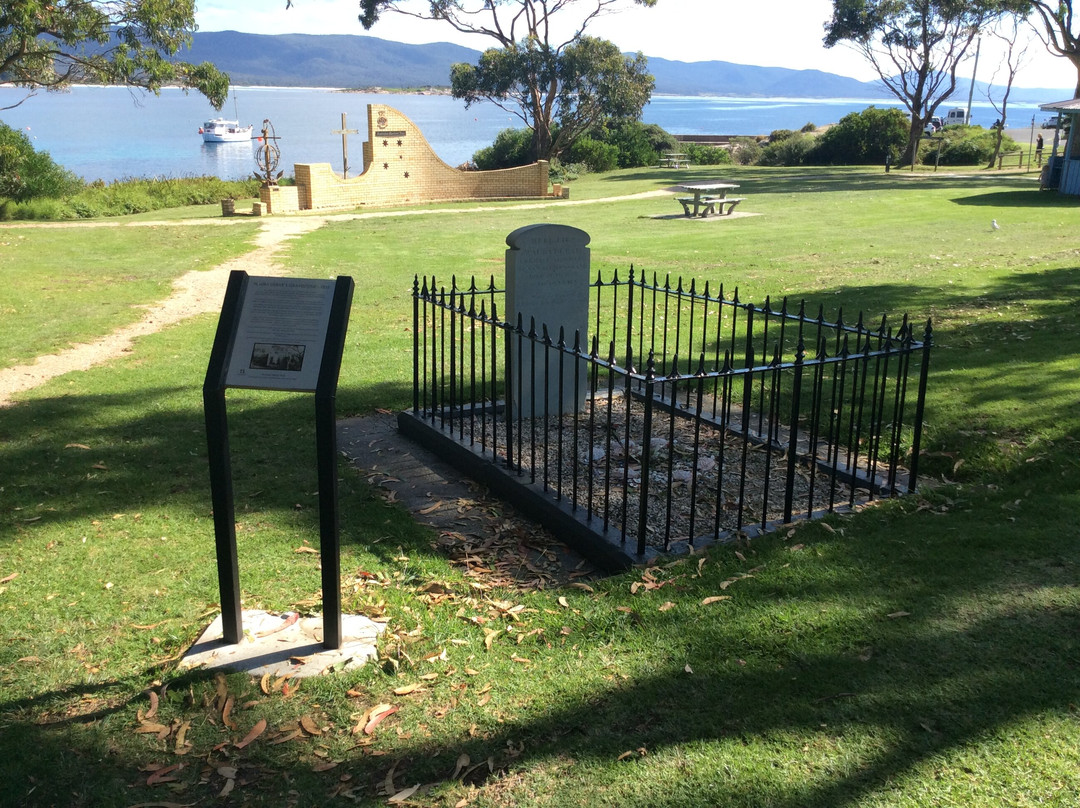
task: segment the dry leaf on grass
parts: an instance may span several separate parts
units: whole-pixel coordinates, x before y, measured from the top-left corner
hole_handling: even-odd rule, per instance
[[[229,694],[226,698],[222,710],[222,723],[228,728],[233,730],[237,729],[237,724],[231,717],[231,713],[235,703],[233,695]]]
[[[353,730],[354,734],[360,731],[367,735],[371,735],[379,724],[386,718],[399,710],[397,706],[383,703],[376,705],[365,712],[361,719]]]
[[[310,715],[306,714],[300,718],[299,723],[303,730],[310,735],[317,736],[322,734],[322,730]]]
[[[178,728],[174,745],[174,752],[181,755],[189,753],[191,745],[186,740],[186,735],[191,726],[190,721],[186,721]]]
[[[241,749],[246,747],[256,739],[266,730],[267,724],[266,719],[260,719],[252,728],[246,736],[239,742],[235,744],[236,748]]]
[[[182,762],[157,769],[147,778],[146,785],[151,786],[162,783],[175,781],[178,778],[170,776],[172,772],[179,771],[183,766]]]
[[[159,723],[146,721],[134,730],[138,734],[157,734],[169,731],[169,727]]]
[[[156,692],[150,691],[148,695],[150,703],[150,707],[144,716],[147,718],[152,718],[156,715],[159,705],[159,698]]]
[[[721,596],[712,596],[704,598],[701,602],[701,605],[708,605],[717,602],[731,599],[731,596],[723,595]]]
[[[299,729],[294,729],[278,737],[269,742],[272,745],[276,745],[300,738],[304,737],[303,732]]]
[[[455,769],[450,778],[452,780],[456,780],[465,768],[469,766],[471,762],[470,756],[466,753],[461,753],[457,760]]]
[[[388,799],[388,803],[393,804],[398,804],[402,803],[409,798],[419,790],[421,784],[417,784],[413,786],[399,791]]]

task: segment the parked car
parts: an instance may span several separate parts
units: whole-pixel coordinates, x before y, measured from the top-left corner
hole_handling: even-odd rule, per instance
[[[1044,119],[1040,128],[1047,129],[1055,129],[1064,124],[1064,121],[1060,115],[1054,115]]]

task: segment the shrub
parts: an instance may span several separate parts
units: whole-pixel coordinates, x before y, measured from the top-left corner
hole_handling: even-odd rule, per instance
[[[549,179],[551,182],[566,183],[577,179],[582,175],[588,173],[588,167],[582,164],[574,163],[566,163],[557,158],[550,160],[549,171]]]
[[[691,162],[696,165],[714,165],[731,164],[733,160],[732,153],[727,148],[702,144],[691,143],[685,145],[685,150]]]
[[[742,165],[751,165],[756,163],[761,155],[762,151],[762,147],[756,138],[748,137],[736,137],[731,139],[732,157],[735,163]]]
[[[602,142],[586,136],[577,139],[567,151],[570,162],[581,163],[587,165],[590,171],[598,173],[612,170],[619,167],[620,150],[616,145]]]
[[[54,162],[47,152],[35,150],[26,134],[0,123],[0,196],[20,202],[40,198],[56,198],[72,193],[82,186],[82,182],[76,175]]]
[[[773,144],[778,143],[796,136],[800,133],[794,130],[786,129],[778,129],[771,132],[768,138],[768,144]]]
[[[98,181],[86,185],[77,194],[61,199],[41,198],[23,201],[6,200],[0,204],[0,220],[22,219],[39,220],[80,219],[122,215],[190,205],[213,204],[224,198],[248,198],[257,196],[259,183],[256,179],[227,181],[214,177],[191,177],[167,179],[130,179],[108,184]]]
[[[637,121],[625,121],[612,128],[599,128],[588,133],[588,137],[617,148],[617,165],[621,168],[629,168],[650,166],[655,164],[661,152],[678,150],[678,143],[676,139],[656,124],[647,125]]]
[[[936,164],[953,166],[985,164],[993,157],[997,134],[996,130],[989,130],[973,126],[956,125],[947,127],[943,132],[940,143],[925,144],[920,153],[920,160],[925,164]],[[1019,150],[1020,146],[1010,136],[1002,137],[1001,148],[1002,153]],[[940,148],[940,159],[937,155]]]
[[[473,161],[479,170],[494,170],[526,165],[535,162],[533,155],[532,129],[507,129],[500,132],[491,146],[480,149],[473,156]]]
[[[764,166],[797,166],[805,164],[807,156],[814,147],[815,137],[801,133],[793,133],[778,140],[771,140],[762,151],[757,163]]]
[[[812,122],[807,122],[799,131],[803,133],[813,133],[817,131],[817,126]]]
[[[910,126],[908,118],[897,108],[878,109],[872,106],[862,111],[846,115],[835,125],[826,130],[817,140],[813,152],[807,156],[807,161],[814,164],[835,165],[856,165],[883,164],[888,156],[901,153],[906,146]]]

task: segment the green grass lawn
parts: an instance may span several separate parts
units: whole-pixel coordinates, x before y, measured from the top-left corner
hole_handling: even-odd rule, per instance
[[[4,289],[0,301],[0,368],[24,363],[39,355],[61,351],[74,343],[90,340],[142,318],[145,309],[139,308],[169,295],[172,282],[187,271],[212,268],[225,260],[250,250],[255,224],[247,223],[226,227],[206,226],[120,228],[112,226],[0,227],[0,272]]]
[[[216,320],[205,316],[140,340],[125,357],[22,394],[0,420],[0,805],[383,805],[393,791],[422,786],[404,804],[427,806],[995,806],[1076,805],[1080,799],[1080,604],[1076,516],[1080,503],[1080,319],[1080,249],[1075,238],[1077,201],[1038,191],[1034,175],[728,168],[618,172],[575,181],[571,202],[626,195],[719,175],[739,183],[746,217],[710,222],[652,217],[680,211],[666,196],[545,207],[441,205],[434,212],[334,222],[291,243],[283,260],[298,277],[354,276],[356,291],[338,399],[341,415],[407,407],[411,399],[411,288],[414,276],[501,278],[507,233],[536,221],[570,224],[588,231],[594,271],[641,271],[719,284],[755,302],[789,296],[834,313],[933,318],[935,338],[924,436],[924,487],[917,495],[684,560],[556,591],[483,590],[434,550],[435,536],[352,471],[342,468],[342,563],[344,608],[389,621],[378,665],[306,681],[296,693],[266,692],[245,676],[177,672],[174,662],[216,613],[217,589],[200,391]],[[17,243],[18,261],[0,251],[0,273],[32,318],[0,327],[1,357],[30,357],[115,327],[129,315],[117,311],[89,320],[86,311],[108,306],[124,277],[122,308],[162,296],[184,263],[203,267],[236,253],[235,238],[252,230],[164,228],[148,246],[146,229],[28,230],[0,227],[0,242]],[[295,550],[318,539],[313,406],[308,396],[231,390],[229,404],[244,608],[318,609],[318,557]],[[354,731],[366,711],[383,702],[400,708],[369,735]],[[78,305],[49,303],[76,266]],[[163,737],[138,731],[155,700]],[[236,701],[230,728],[216,699],[226,688]],[[235,746],[261,719],[269,729],[249,746]],[[53,310],[60,321],[48,330],[33,327]]]

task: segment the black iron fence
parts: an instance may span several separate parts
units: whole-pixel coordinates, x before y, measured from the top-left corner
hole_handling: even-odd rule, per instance
[[[558,519],[568,515],[629,559],[751,533],[873,499],[915,489],[931,336],[929,321],[918,335],[906,316],[897,324],[826,319],[821,308],[810,313],[804,302],[754,305],[718,289],[636,276],[632,268],[628,277],[592,282],[590,334],[551,332],[545,323],[502,320],[504,293],[494,283],[440,286],[433,276],[414,283],[414,401],[401,423],[466,452],[473,470],[484,465],[552,505]]]

